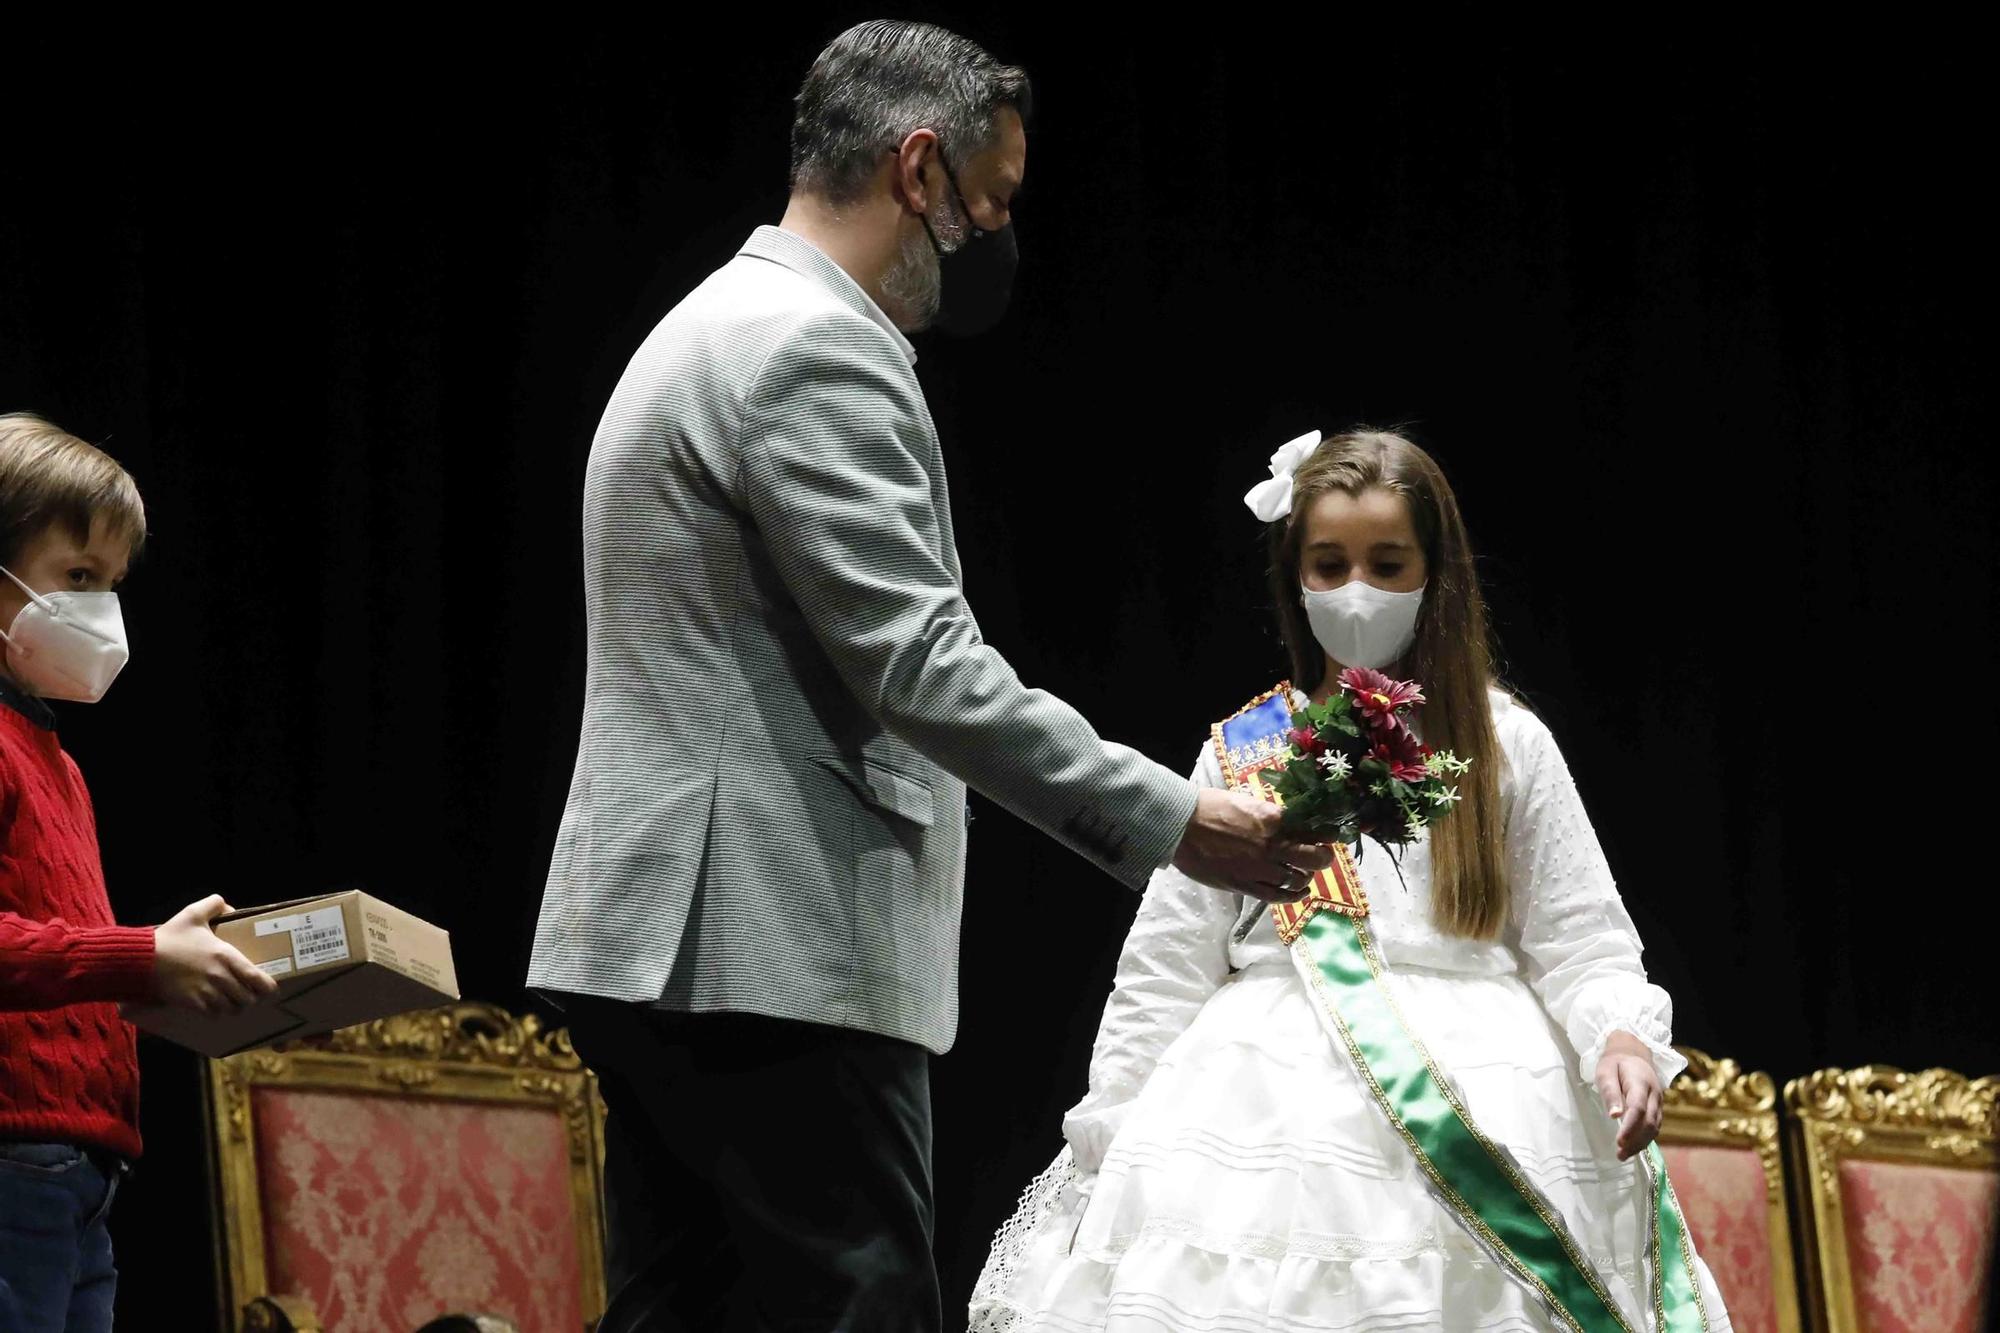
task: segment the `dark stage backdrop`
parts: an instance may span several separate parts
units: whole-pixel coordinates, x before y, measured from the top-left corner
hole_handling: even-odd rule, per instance
[[[1184,769],[1212,721],[1281,676],[1254,522],[1239,502],[1277,444],[1308,428],[1407,422],[1453,476],[1480,547],[1511,681],[1544,713],[1567,753],[1687,1041],[1787,1077],[1833,1062],[2000,1070],[1988,936],[1993,484],[1980,348],[1992,262],[1988,219],[1973,206],[1971,56],[1930,40],[1658,33],[1643,43],[1339,25],[1134,32],[983,12],[961,26],[1038,77],[1017,306],[1001,330],[968,345],[924,341],[921,370],[946,446],[971,604],[1024,679],[1068,698],[1109,734]],[[664,14],[650,27],[579,36],[475,27],[446,43],[377,30],[272,40],[173,29],[12,50],[0,183],[0,410],[33,409],[110,448],[141,480],[153,543],[125,593],[135,660],[102,706],[64,708],[64,736],[93,784],[120,918],[149,923],[218,888],[239,905],[360,884],[450,928],[466,993],[520,1007],[527,946],[574,752],[581,698],[580,484],[592,428],[625,360],[660,314],[782,207],[790,94],[816,49],[850,20],[752,21],[698,35]],[[1019,1188],[1055,1151],[1135,897],[982,801],[966,890],[962,1036],[936,1068],[938,1253],[956,1307]],[[193,1059],[146,1042],[147,1159],[116,1216],[128,1311],[207,1313],[209,1264]]]

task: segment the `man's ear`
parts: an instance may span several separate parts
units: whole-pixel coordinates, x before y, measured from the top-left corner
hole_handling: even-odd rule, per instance
[[[919,214],[926,213],[930,204],[929,189],[924,179],[924,171],[937,152],[936,134],[928,129],[916,129],[906,136],[893,158],[892,175],[892,191],[898,200]]]

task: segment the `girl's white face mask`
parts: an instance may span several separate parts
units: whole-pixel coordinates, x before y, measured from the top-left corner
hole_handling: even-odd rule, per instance
[[[1378,669],[1388,666],[1403,656],[1415,642],[1415,628],[1425,588],[1404,592],[1385,591],[1357,578],[1331,590],[1301,589],[1301,599],[1316,639],[1327,653],[1342,666]]]
[[[117,593],[58,591],[40,595],[3,566],[0,572],[19,586],[29,599],[8,630],[0,630],[10,668],[27,688],[40,697],[80,702],[99,701],[129,659],[129,651]]]

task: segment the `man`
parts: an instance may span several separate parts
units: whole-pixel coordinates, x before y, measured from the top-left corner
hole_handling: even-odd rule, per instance
[[[537,930],[530,981],[562,1006],[608,1100],[609,1333],[641,1328],[930,1329],[940,1320],[932,1261],[928,1057],[953,1041],[966,782],[1135,888],[1169,861],[1206,883],[1268,899],[1296,898],[1327,852],[1282,840],[1270,806],[1191,783],[1097,734],[1060,700],[1026,687],[981,636],[962,595],[942,458],[904,334],[935,323],[968,333],[998,318],[1012,274],[1009,204],[1025,168],[1029,81],[967,40],[926,24],[869,22],[840,35],[816,60],[797,98],[789,208],[660,322],[622,378],[593,442],[585,493],[588,682],[580,752]]]

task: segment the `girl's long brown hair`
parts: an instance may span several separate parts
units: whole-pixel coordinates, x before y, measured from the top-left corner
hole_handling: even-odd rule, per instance
[[[1414,443],[1393,432],[1360,427],[1325,438],[1295,473],[1291,514],[1268,525],[1271,587],[1296,686],[1311,694],[1323,681],[1327,661],[1300,603],[1303,516],[1318,498],[1336,489],[1354,497],[1369,489],[1383,489],[1404,499],[1425,558],[1426,586],[1411,650],[1389,673],[1421,683],[1428,701],[1418,717],[1426,743],[1472,762],[1460,785],[1463,798],[1457,809],[1429,829],[1434,924],[1449,935],[1487,939],[1497,936],[1510,910],[1497,775],[1504,758],[1495,733],[1488,693],[1495,683],[1487,613],[1477,579],[1469,537],[1452,490],[1435,461]]]

